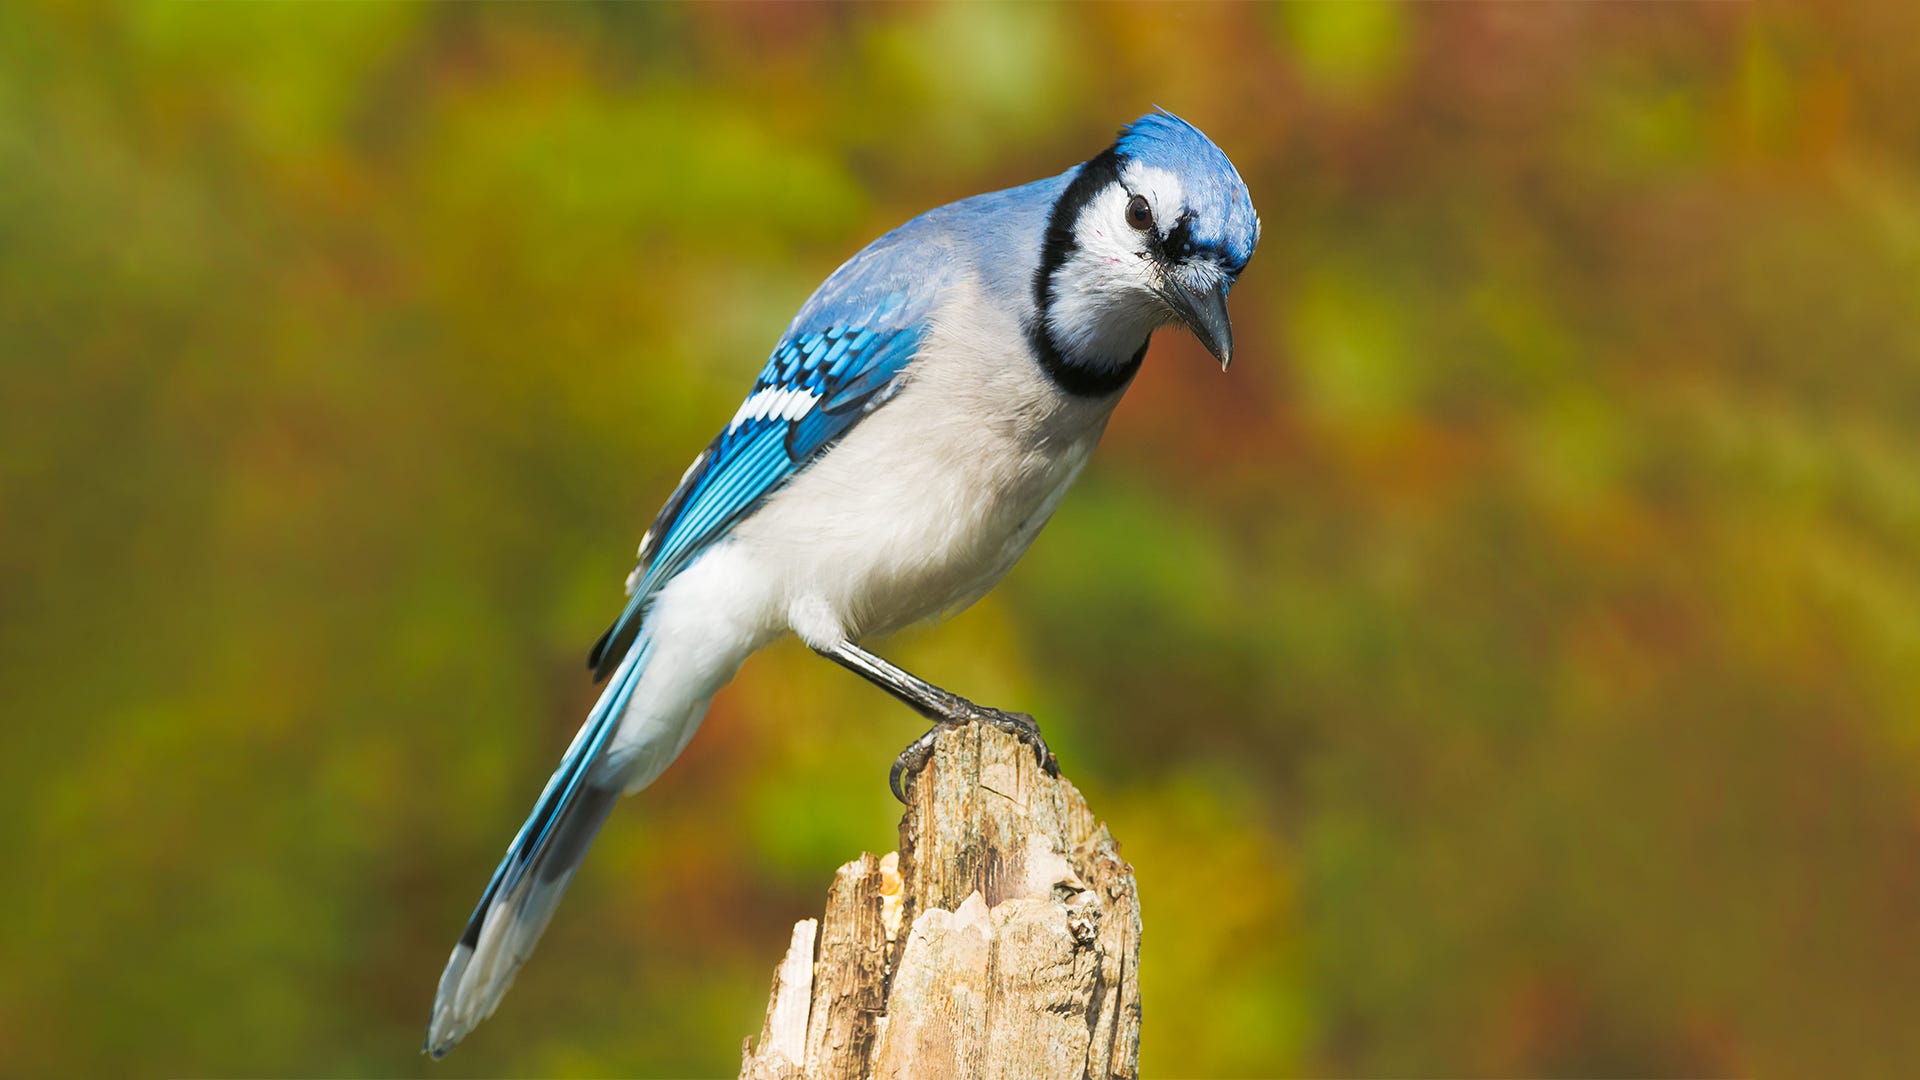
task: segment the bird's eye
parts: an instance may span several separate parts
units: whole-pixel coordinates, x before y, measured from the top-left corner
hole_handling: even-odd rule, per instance
[[[1154,220],[1151,208],[1143,196],[1137,194],[1132,196],[1126,208],[1126,220],[1128,225],[1139,231],[1145,231],[1151,228]]]

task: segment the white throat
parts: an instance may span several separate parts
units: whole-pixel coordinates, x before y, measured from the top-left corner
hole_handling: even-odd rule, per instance
[[[1067,360],[1086,367],[1129,364],[1152,331],[1173,321],[1173,314],[1156,294],[1161,285],[1141,232],[1127,224],[1126,207],[1134,192],[1144,195],[1157,215],[1179,213],[1182,203],[1178,180],[1168,173],[1129,161],[1121,173],[1119,184],[1109,185],[1083,207],[1074,224],[1075,250],[1055,272],[1049,326],[1054,342]]]

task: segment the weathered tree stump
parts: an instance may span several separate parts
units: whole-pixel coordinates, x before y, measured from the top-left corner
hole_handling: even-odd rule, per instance
[[[862,855],[836,872],[823,918],[796,923],[787,956],[778,967],[762,1033],[743,1048],[742,1080],[964,1077],[1135,1077],[1140,1009],[1137,973],[1141,926],[1134,880],[1113,839],[1071,783],[1040,771],[1029,748],[997,729],[977,724],[940,734],[931,763],[911,786],[897,855]]]

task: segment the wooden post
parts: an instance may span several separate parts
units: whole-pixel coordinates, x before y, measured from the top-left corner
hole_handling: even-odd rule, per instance
[[[900,851],[880,859],[866,853],[838,869],[822,919],[796,923],[788,953],[777,969],[762,1034],[743,1048],[742,1080],[962,1077],[1135,1077],[1140,1009],[1137,975],[1141,926],[1134,880],[1105,825],[1094,818],[1074,785],[1041,772],[1030,749],[999,730],[978,723],[940,734],[931,763],[909,789],[910,804],[900,826]]]

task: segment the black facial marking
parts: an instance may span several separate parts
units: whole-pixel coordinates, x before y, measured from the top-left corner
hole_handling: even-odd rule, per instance
[[[1170,266],[1191,256],[1197,248],[1190,236],[1194,217],[1192,210],[1183,212],[1175,224],[1162,235],[1158,233],[1148,233],[1148,244],[1151,254],[1162,266]]]
[[[1026,329],[1031,344],[1047,374],[1069,394],[1082,397],[1104,397],[1125,387],[1139,368],[1147,348],[1145,340],[1131,359],[1110,363],[1097,358],[1090,363],[1069,361],[1055,342],[1048,322],[1053,302],[1053,275],[1079,247],[1072,229],[1080,213],[1100,191],[1117,182],[1124,159],[1113,146],[1084,164],[1054,205],[1050,215],[1039,264],[1034,276],[1034,295],[1038,316]]]
[[[1056,202],[1050,214],[1039,265],[1034,276],[1034,294],[1037,307],[1043,316],[1051,309],[1053,275],[1079,247],[1072,228],[1080,213],[1102,189],[1116,182],[1123,159],[1112,147],[1085,163]]]

